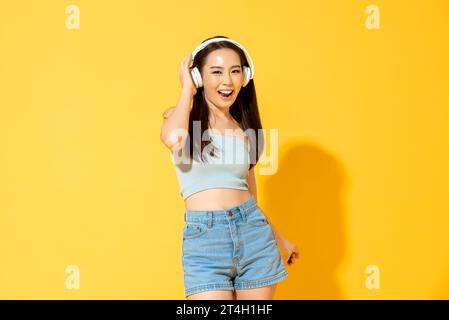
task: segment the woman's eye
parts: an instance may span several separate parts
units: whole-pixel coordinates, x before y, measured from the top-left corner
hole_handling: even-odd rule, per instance
[[[213,74],[221,73],[221,71],[214,71]],[[235,70],[232,72],[240,73],[240,70]]]

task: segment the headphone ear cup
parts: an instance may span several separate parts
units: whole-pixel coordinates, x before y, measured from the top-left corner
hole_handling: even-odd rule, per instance
[[[203,86],[201,75],[197,67],[194,67],[191,71],[191,73],[192,79],[197,89]]]
[[[249,67],[245,66],[243,66],[244,72],[244,80],[243,87],[244,87],[249,83],[250,79],[251,71]]]

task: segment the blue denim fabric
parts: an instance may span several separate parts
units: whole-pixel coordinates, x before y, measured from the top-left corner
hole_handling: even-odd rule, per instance
[[[261,210],[257,205],[253,196],[239,205],[225,210],[185,210],[182,251],[182,264],[184,275],[184,286],[185,296],[204,291],[213,290],[233,290],[262,287],[281,281],[288,276],[283,263],[272,229]]]

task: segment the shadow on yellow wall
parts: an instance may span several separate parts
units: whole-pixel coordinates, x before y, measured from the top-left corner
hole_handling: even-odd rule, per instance
[[[339,299],[343,298],[336,274],[345,253],[345,235],[343,219],[345,207],[345,171],[342,165],[335,156],[316,145],[294,142],[290,142],[279,149],[285,151],[279,162],[277,174],[269,176],[261,176],[264,182],[261,203],[268,216],[283,236],[297,245],[300,252],[300,258],[291,266],[286,266],[289,277],[278,284],[276,299]]]

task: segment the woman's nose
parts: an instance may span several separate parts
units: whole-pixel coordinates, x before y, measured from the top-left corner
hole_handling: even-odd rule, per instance
[[[223,78],[223,83],[227,83],[227,84],[232,82],[231,80],[231,76],[228,74],[226,72]]]

